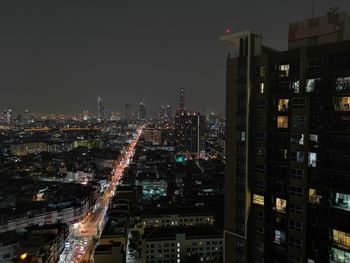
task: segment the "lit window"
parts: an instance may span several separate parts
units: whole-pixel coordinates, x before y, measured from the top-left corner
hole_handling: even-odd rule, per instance
[[[281,64],[283,65],[279,65],[279,73],[280,77],[288,77],[289,75],[290,69],[290,65],[288,64]]]
[[[317,153],[309,152],[308,166],[311,167],[316,167],[317,161]]]
[[[295,144],[304,145],[304,134],[292,134],[291,137],[291,143]]]
[[[348,194],[338,193],[334,193],[333,195],[332,202],[332,206],[337,208],[345,210],[350,211],[350,195]]]
[[[350,234],[345,232],[339,231],[334,229],[332,230],[333,238],[333,242],[341,247],[348,249],[350,249]]]
[[[330,256],[330,262],[338,263],[345,263],[350,262],[350,252],[341,250],[333,247],[331,247]]]
[[[304,152],[298,151],[292,151],[290,157],[291,161],[302,162],[304,161]]]
[[[260,72],[258,73],[260,73],[260,77],[265,77],[266,73],[266,67],[264,66],[260,66],[259,70],[260,68]]]
[[[309,201],[310,203],[319,204],[321,199],[321,196],[319,195],[317,195],[317,190],[312,188],[310,188],[309,191]]]
[[[288,128],[288,116],[277,116],[277,128]]]
[[[334,106],[336,111],[350,111],[350,97],[336,97],[334,100]]]
[[[276,199],[275,206],[277,211],[280,212],[285,213],[286,211],[287,201],[285,199],[277,198]]]
[[[281,231],[276,229],[275,231],[274,242],[280,244],[284,243],[285,241],[285,232]]]
[[[341,91],[350,89],[350,76],[346,76],[348,77],[338,77],[336,81],[336,91]]]
[[[316,78],[314,79],[307,79],[306,82],[306,89],[305,87],[306,92],[310,93],[311,92],[315,91],[315,90],[320,84],[321,79],[320,78]]]
[[[278,111],[286,111],[288,110],[289,100],[290,99],[279,99],[278,102]]]
[[[246,135],[245,131],[241,131],[239,134],[240,138],[240,141],[244,142],[246,139]]]
[[[310,134],[309,139],[310,145],[315,148],[317,148],[319,146],[318,141],[318,135],[316,134]]]
[[[264,92],[264,85],[265,87],[264,83],[260,83],[260,87],[259,91],[262,95]]]
[[[264,196],[255,194],[253,194],[253,204],[262,205],[263,207],[264,203]]]
[[[300,81],[293,81],[291,86],[293,93],[299,93]]]

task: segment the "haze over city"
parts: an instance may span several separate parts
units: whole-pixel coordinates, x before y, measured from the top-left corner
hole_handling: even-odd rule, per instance
[[[18,112],[28,109],[32,112],[51,112],[76,113],[85,110],[95,111],[96,96],[102,96],[108,109],[115,111],[123,111],[125,102],[131,104],[135,109],[144,96],[149,113],[155,111],[160,104],[177,105],[176,97],[179,87],[185,87],[188,98],[187,107],[194,110],[209,108],[213,111],[223,113],[225,100],[225,59],[229,49],[218,39],[229,29],[234,32],[250,29],[262,33],[265,43],[277,49],[285,49],[289,22],[304,19],[311,16],[312,1],[299,0],[279,1],[245,1],[223,0],[213,2],[208,0],[200,1],[105,1],[27,1],[0,1],[0,58],[0,85],[2,92],[0,103],[4,108],[11,108]],[[315,15],[324,15],[330,6],[339,6],[341,10],[349,10],[350,5],[349,1],[321,0],[315,3]]]
[[[335,263],[350,263],[350,0],[241,0],[138,1],[134,0],[53,0],[39,1],[2,0],[0,7],[0,263]]]

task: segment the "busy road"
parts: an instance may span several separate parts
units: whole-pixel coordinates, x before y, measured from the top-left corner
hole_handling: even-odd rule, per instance
[[[65,245],[65,248],[60,257],[59,263],[64,263],[69,262],[73,263],[84,262],[90,262],[98,239],[100,236],[107,218],[106,215],[109,203],[122,176],[125,169],[128,165],[133,156],[135,147],[136,146],[142,132],[142,127],[137,130],[136,135],[129,144],[120,161],[114,168],[114,174],[107,188],[97,202],[94,210],[87,214],[83,220],[70,226],[70,233]]]

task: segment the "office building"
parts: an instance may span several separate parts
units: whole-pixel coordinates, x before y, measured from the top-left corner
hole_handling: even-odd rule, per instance
[[[97,118],[98,122],[102,122],[104,119],[104,106],[103,99],[100,97],[98,97],[97,100]]]
[[[195,112],[191,113],[184,110],[178,110],[175,116],[175,142],[176,152],[195,154],[198,158],[205,149],[205,116]]]
[[[261,36],[249,31],[225,36],[221,39],[233,46],[233,53],[227,58],[226,131],[225,228],[224,232],[225,246],[225,262],[350,262],[350,179],[349,174],[350,146],[350,18],[346,13],[337,13],[322,17],[309,19],[289,25],[289,49],[285,51],[276,51],[262,45]]]

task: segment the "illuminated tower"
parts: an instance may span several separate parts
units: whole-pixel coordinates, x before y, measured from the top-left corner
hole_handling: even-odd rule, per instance
[[[181,89],[180,87],[180,92],[179,105],[180,109],[185,109],[185,92],[183,86]]]
[[[166,114],[167,118],[172,118],[172,114],[171,107],[172,106],[168,105],[166,107]]]
[[[97,112],[97,118],[98,122],[102,122],[103,120],[104,107],[103,100],[101,97],[98,97],[97,100],[97,107],[98,105]]]
[[[140,120],[144,120],[146,117],[146,108],[143,102],[141,102],[139,108],[139,118]]]

